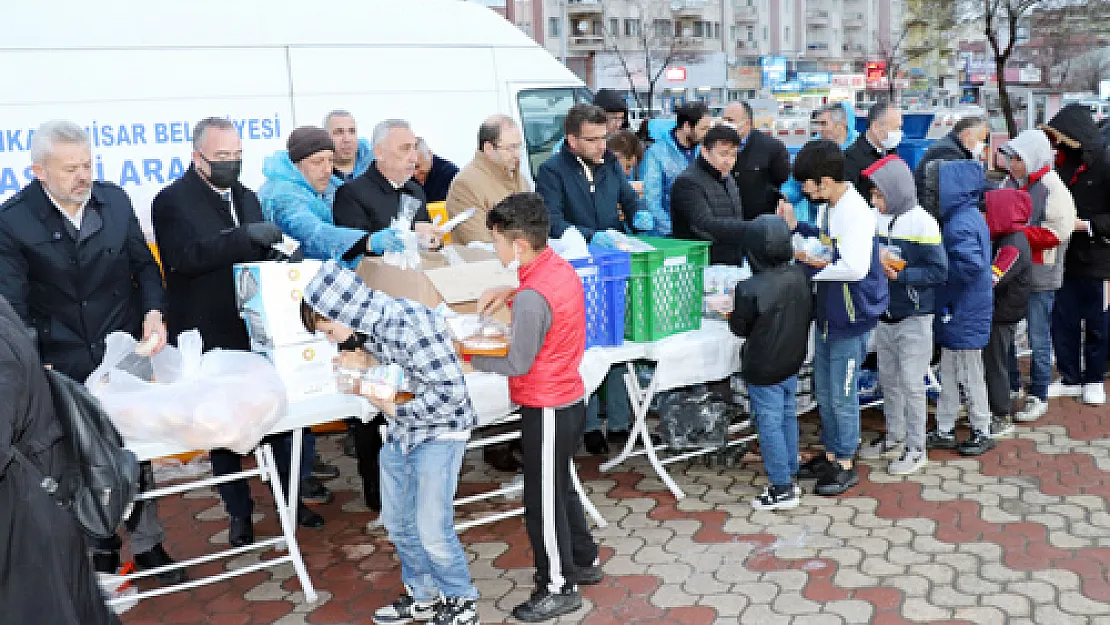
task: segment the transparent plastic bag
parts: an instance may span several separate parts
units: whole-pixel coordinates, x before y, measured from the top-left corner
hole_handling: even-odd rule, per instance
[[[661,401],[658,411],[659,417],[657,433],[665,445],[674,450],[713,449],[724,447],[728,441],[728,428],[734,419],[743,416],[741,409],[703,387],[696,387],[690,390],[675,391],[667,394]]]
[[[403,244],[403,250],[398,252],[386,252],[383,256],[383,263],[403,269],[419,270],[421,265],[419,236],[412,229],[412,220],[406,221],[401,217],[391,220],[390,227],[398,231]],[[406,199],[413,199],[403,195],[402,205]]]
[[[190,449],[206,450],[224,448],[243,454],[249,453],[286,413],[286,389],[273,365],[261,355],[241,351],[215,350],[205,353],[199,332],[191,330],[178,335],[178,347],[168,346],[152,357],[137,357],[134,352],[137,342],[127,333],[117,332],[107,336],[104,360],[85,382],[90,392],[100,400],[120,432],[126,439],[162,442],[172,441]],[[153,373],[152,381],[134,372],[146,359]]]
[[[491,317],[473,314],[458,314],[452,312],[444,315],[445,320],[452,338],[461,344],[461,353],[465,355],[473,355],[502,357],[507,355],[511,344],[511,330],[508,325]]]

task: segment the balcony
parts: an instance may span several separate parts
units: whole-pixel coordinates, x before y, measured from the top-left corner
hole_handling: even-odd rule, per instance
[[[707,0],[671,0],[671,10],[675,18],[688,17],[701,17],[702,11],[707,5]]]
[[[841,47],[844,53],[849,56],[858,56],[863,55],[866,51],[866,47],[861,43],[846,43]]]
[[[808,25],[819,26],[829,26],[829,15],[828,11],[822,10],[809,10],[806,15]]]
[[[912,27],[917,26],[928,26],[928,20],[924,16],[920,15],[914,15],[906,18],[905,22],[906,26]]]
[[[807,44],[805,55],[808,57],[825,57],[829,56],[829,47],[827,43],[821,42]]]
[[[935,49],[937,43],[930,39],[922,39],[920,40],[906,42],[905,47],[906,54],[915,55],[925,53]]]
[[[760,42],[756,41],[751,41],[737,40],[735,47],[738,55],[756,55],[760,54],[761,50]]]
[[[865,17],[863,13],[848,13],[844,15],[843,22],[843,27],[847,30],[864,28],[866,24],[865,21]]]
[[[591,50],[598,51],[605,49],[605,44],[604,37],[599,35],[577,35],[570,37],[568,43],[570,48],[576,51],[587,51]]]
[[[733,9],[734,21],[738,23],[754,23],[758,21],[758,11],[756,6],[735,6]]]
[[[601,15],[603,12],[603,6],[601,0],[568,0],[567,5],[567,12],[569,16],[592,15]]]

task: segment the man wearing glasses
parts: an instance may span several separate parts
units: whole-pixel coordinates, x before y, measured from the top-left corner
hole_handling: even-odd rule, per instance
[[[473,160],[462,168],[451,184],[446,197],[446,207],[450,218],[470,208],[478,208],[477,213],[454,228],[451,233],[453,242],[464,245],[473,241],[492,242],[492,236],[486,225],[486,216],[491,209],[504,198],[512,194],[531,190],[529,182],[520,171],[520,160],[522,148],[522,133],[512,118],[498,113],[486,119],[478,128],[477,149]]]

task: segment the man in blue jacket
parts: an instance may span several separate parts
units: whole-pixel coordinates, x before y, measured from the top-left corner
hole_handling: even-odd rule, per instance
[[[333,159],[333,175],[337,181],[338,186],[363,174],[368,168],[374,157],[370,143],[367,139],[358,137],[357,123],[352,114],[345,110],[335,110],[328,113],[324,119],[324,128],[332,139],[335,147]]]
[[[631,186],[618,159],[606,149],[607,119],[605,111],[595,105],[579,104],[569,109],[565,121],[566,146],[540,166],[536,179],[537,192],[541,194],[551,218],[551,237],[561,237],[569,227],[576,227],[587,241],[600,246],[613,247],[615,242],[607,230],[624,233],[653,230],[652,214],[643,209],[639,196]],[[627,440],[630,428],[631,412],[620,368],[615,367],[610,370],[606,383],[606,398],[609,438],[603,434],[598,416],[599,408],[595,397],[588,404],[585,442],[586,450],[593,454],[606,454],[610,443],[619,447]],[[627,224],[631,215],[632,228]]]
[[[694,102],[676,108],[676,126],[652,145],[646,152],[644,160],[644,194],[646,207],[654,219],[654,227],[651,234],[658,236],[672,236],[671,214],[671,190],[675,179],[693,163],[698,147],[712,123],[712,117],[705,102]]]
[[[845,181],[845,158],[839,147],[831,141],[818,140],[806,143],[794,162],[794,177],[802,183],[802,191],[816,203],[827,204],[818,227],[797,220],[790,205],[783,204],[781,211],[791,228],[808,237],[819,237],[831,250],[830,260],[821,260],[808,256],[802,258],[813,269],[811,279],[817,283],[816,313],[817,331],[814,361],[814,384],[821,417],[821,433],[825,452],[799,468],[799,479],[817,478],[816,493],[829,496],[839,495],[858,483],[859,479],[854,463],[860,436],[860,414],[857,379],[868,336],[889,304],[887,278],[882,269],[876,237],[877,216],[851,183]]]
[[[947,283],[937,289],[935,306],[938,312],[934,324],[935,341],[942,347],[940,369],[942,389],[936,412],[937,429],[927,434],[927,448],[932,449],[958,449],[966,455],[980,455],[995,446],[991,431],[991,413],[988,401],[982,353],[990,338],[993,309],[990,233],[986,221],[978,209],[985,184],[983,166],[974,160],[939,162],[936,180],[943,239],[949,265]],[[961,443],[954,436],[955,419],[961,402],[961,386],[969,401],[969,416],[973,431],[970,439]]]

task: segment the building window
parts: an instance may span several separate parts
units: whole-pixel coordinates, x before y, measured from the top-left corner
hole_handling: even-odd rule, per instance
[[[721,39],[721,26],[720,22],[714,22],[714,39]]]
[[[556,17],[550,17],[549,20],[549,35],[552,37],[561,37],[561,22],[560,18]]]
[[[752,27],[748,27],[746,30],[746,39],[750,42],[754,40],[754,31]]]
[[[655,36],[659,38],[664,38],[668,36],[671,31],[671,24],[669,20],[657,19],[653,21]]]
[[[790,38],[790,28],[788,27],[784,27],[783,36],[784,42],[789,42]]]
[[[763,35],[762,39],[766,42],[769,38],[769,30],[767,26],[763,26]]]
[[[626,37],[639,37],[641,33],[641,21],[638,19],[624,19],[624,33]]]
[[[614,37],[619,36],[620,34],[619,19],[615,18],[610,18],[609,23],[609,27],[610,35]]]
[[[682,23],[678,21],[674,21],[674,38],[681,38],[683,35],[683,30]]]

